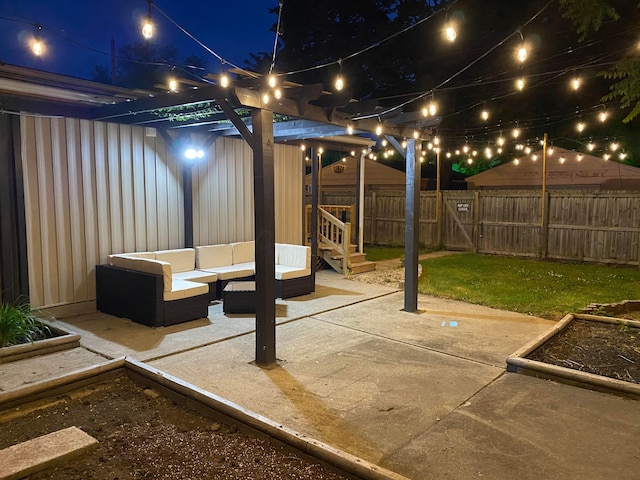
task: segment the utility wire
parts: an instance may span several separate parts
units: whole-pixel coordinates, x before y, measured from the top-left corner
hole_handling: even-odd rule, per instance
[[[276,59],[278,42],[280,34],[280,28],[282,12],[284,0],[280,0],[279,3],[278,17],[277,22],[275,35],[274,42],[272,59],[271,64],[269,70],[269,74],[271,74],[275,65]]]

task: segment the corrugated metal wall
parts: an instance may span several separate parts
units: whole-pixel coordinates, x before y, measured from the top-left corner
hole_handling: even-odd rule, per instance
[[[129,251],[139,251],[182,247],[184,241],[183,220],[183,200],[181,166],[170,156],[162,137],[146,137],[144,128],[69,119],[54,119],[24,116],[21,121],[22,159],[24,174],[30,292],[32,305],[49,306],[95,299],[95,264],[105,263],[107,254]]]
[[[25,116],[21,118],[22,160],[24,171],[30,293],[32,305],[41,307],[95,300],[95,264],[104,263],[109,253],[177,248],[184,246],[182,167],[160,136],[152,129],[89,121]],[[199,245],[254,239],[252,152],[244,140],[219,138],[207,153],[207,162],[193,168],[194,244]],[[275,145],[275,184],[276,242],[300,243],[302,238],[302,159],[298,147]]]
[[[218,138],[207,154],[207,162],[194,166],[193,171],[194,225],[194,244],[201,245],[224,243],[254,239],[254,204],[252,150],[244,140],[224,138]],[[277,242],[301,244],[302,239],[302,181],[303,165],[299,147],[276,144],[274,151],[274,174],[276,237]]]

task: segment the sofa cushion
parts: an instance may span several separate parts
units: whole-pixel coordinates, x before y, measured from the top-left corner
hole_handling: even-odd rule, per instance
[[[217,245],[212,245],[196,247],[196,268],[202,270],[211,269],[209,268],[224,266],[228,266],[232,265],[232,247],[228,244],[221,244]]]
[[[172,277],[175,280],[187,280],[196,282],[207,283],[212,283],[217,281],[217,274],[213,272],[207,272],[199,270],[191,270],[193,271],[186,272],[174,273]]]
[[[246,277],[253,276],[255,273],[255,265],[252,261],[247,263],[224,266],[214,267],[203,270],[206,272],[212,272],[217,274],[218,280],[227,280]]]
[[[163,289],[165,292],[171,290],[172,278],[172,269],[170,263],[162,261],[136,257],[125,255],[113,255],[111,260],[112,262],[112,266],[122,268],[139,271],[152,274],[163,276]]]
[[[176,249],[159,251],[155,251],[156,259],[168,262],[170,263],[174,274],[182,272],[193,271],[195,268],[195,249],[191,248],[185,248],[183,249]]]
[[[311,248],[306,246],[276,243],[276,265],[281,265],[300,268],[301,269],[311,269]]]
[[[171,290],[163,292],[163,298],[165,301],[169,301],[187,298],[199,295],[208,294],[209,286],[205,283],[200,283],[184,280],[173,280]]]
[[[311,275],[311,269],[301,269],[297,267],[294,267],[282,265],[275,265],[275,276],[276,280],[286,280],[290,279],[303,277]]]
[[[108,261],[109,265],[113,265],[112,260],[113,257],[120,256],[139,258],[152,259],[152,260],[156,259],[156,257],[155,252],[131,252],[133,253],[128,253],[116,254],[108,255]]]
[[[255,241],[247,241],[245,242],[241,242],[231,243],[233,264],[239,264],[251,262],[255,261]]]

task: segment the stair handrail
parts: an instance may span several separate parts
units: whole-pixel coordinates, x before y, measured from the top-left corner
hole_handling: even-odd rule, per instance
[[[323,207],[319,207],[318,236],[321,242],[329,245],[342,256],[343,273],[347,274],[348,270],[350,249],[351,226],[350,222],[343,222],[333,215]]]

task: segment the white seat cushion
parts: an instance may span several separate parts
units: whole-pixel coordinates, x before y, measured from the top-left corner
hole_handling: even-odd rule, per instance
[[[156,259],[156,257],[155,252],[134,252],[130,253],[116,254],[108,255],[108,263],[113,266],[112,259],[114,257],[119,256],[123,256],[135,258]]]
[[[248,241],[246,242],[241,242],[231,243],[232,251],[232,256],[233,264],[239,264],[251,262],[255,262],[255,241]]]
[[[311,269],[311,251],[310,247],[290,244],[278,244],[276,246],[276,264],[300,268],[301,269]]]
[[[186,280],[198,282],[211,283],[217,281],[217,274],[213,272],[207,272],[199,270],[194,270],[187,272],[182,272],[173,274],[173,280]]]
[[[195,268],[195,249],[191,248],[186,248],[184,249],[176,249],[159,251],[155,251],[156,259],[168,262],[170,263],[174,274],[182,272],[193,271]]]
[[[172,280],[172,271],[170,263],[158,260],[152,260],[144,258],[140,258],[123,255],[114,255],[112,259],[112,266],[116,267],[129,269],[162,276],[163,278],[163,290],[166,292],[171,290]]]
[[[237,278],[241,278],[251,276],[255,274],[255,265],[252,261],[247,263],[225,266],[215,267],[204,269],[204,271],[209,272],[213,272],[217,274],[218,280],[227,280]]]
[[[200,270],[206,270],[214,267],[229,266],[233,264],[232,247],[228,244],[220,244],[218,245],[212,245],[196,247],[196,268]]]
[[[169,301],[187,298],[199,295],[208,294],[209,290],[209,286],[205,283],[200,283],[183,280],[173,280],[171,291],[164,291],[163,298],[165,301]]]
[[[285,280],[307,276],[311,275],[311,269],[301,269],[297,267],[294,267],[282,265],[275,265],[275,278],[278,280]]]

